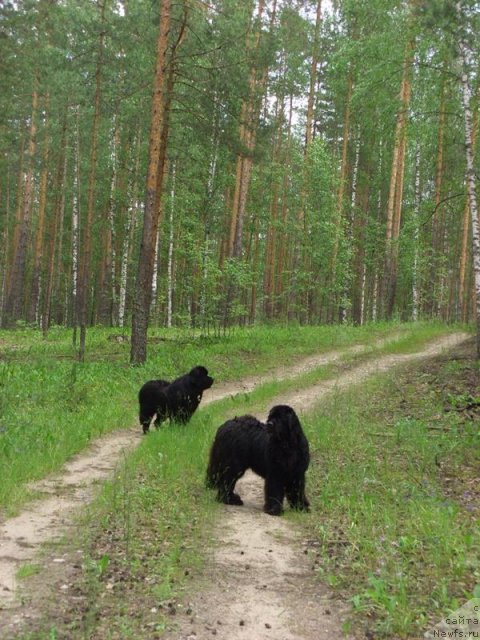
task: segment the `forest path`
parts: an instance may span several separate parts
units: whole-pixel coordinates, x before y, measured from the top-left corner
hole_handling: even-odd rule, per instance
[[[124,454],[140,442],[142,437],[140,427],[116,431],[95,441],[84,451],[65,464],[61,472],[38,482],[31,483],[30,488],[45,498],[31,503],[17,516],[0,522],[0,609],[17,606],[16,595],[17,586],[16,575],[19,568],[34,559],[38,550],[43,543],[55,540],[68,533],[73,521],[73,514],[83,505],[92,500],[97,484],[109,477]],[[337,361],[347,356],[363,353],[400,338],[401,332],[366,345],[359,345],[302,358],[288,366],[270,373],[215,386],[205,392],[202,406],[240,393],[248,393],[265,382],[293,378],[314,369]]]
[[[298,527],[286,519],[269,516],[263,513],[263,479],[248,471],[235,487],[245,503],[242,507],[224,506],[216,525],[211,543],[212,552],[202,576],[188,589],[192,596],[188,603],[184,603],[184,610],[191,611],[191,615],[185,617],[164,637],[169,640],[204,640],[213,634],[220,640],[329,640],[333,638],[348,637],[342,630],[346,605],[335,598],[328,588],[315,579],[312,563]],[[361,382],[371,375],[384,372],[398,365],[435,356],[469,338],[468,334],[458,333],[439,339],[418,353],[387,355],[362,364],[337,377],[304,389],[283,395],[277,402],[293,405],[300,415],[312,409],[327,394]],[[267,419],[265,414],[257,417],[262,420]]]
[[[195,625],[214,630],[220,638],[259,640],[263,638],[286,640],[303,638],[319,640],[341,634],[337,606],[327,605],[330,600],[329,594],[311,578],[308,557],[298,549],[298,533],[289,521],[264,515],[261,511],[262,501],[262,482],[248,473],[239,488],[246,505],[242,508],[226,507],[217,525],[212,546],[215,551],[208,568],[207,586],[193,605]],[[62,473],[34,484],[31,488],[51,496],[34,502],[18,516],[0,523],[0,610],[17,607],[15,624],[29,615],[16,597],[16,573],[21,566],[35,559],[41,545],[68,533],[78,509],[92,499],[97,484],[108,477],[125,453],[141,440],[140,428],[132,428],[114,433],[98,440],[85,452],[77,456],[64,466]],[[327,393],[360,382],[373,373],[384,371],[397,364],[435,355],[467,339],[469,334],[456,333],[437,340],[418,353],[382,356],[360,364],[334,378],[300,391],[284,394],[277,402],[291,404],[301,413],[308,410]],[[357,346],[304,359],[289,367],[268,375],[218,386],[204,396],[204,404],[238,393],[245,393],[266,381],[295,377],[312,369],[387,342],[383,340],[367,346]],[[187,628],[179,630],[175,638],[201,638],[193,634],[190,622]],[[222,625],[211,627],[221,620]]]

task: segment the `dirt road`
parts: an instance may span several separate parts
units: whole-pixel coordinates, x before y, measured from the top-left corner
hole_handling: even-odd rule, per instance
[[[324,638],[343,637],[341,630],[343,606],[332,599],[331,594],[314,579],[308,555],[304,553],[295,527],[285,519],[271,517],[262,513],[262,482],[252,474],[246,474],[239,484],[239,491],[245,502],[244,507],[225,507],[220,515],[212,543],[212,556],[208,561],[206,574],[195,587],[196,598],[189,605],[192,615],[181,620],[178,627],[166,637],[200,639],[212,635],[231,640],[246,638],[250,640],[320,640]],[[141,439],[140,428],[116,432],[96,442],[86,451],[67,464],[59,475],[37,483],[34,488],[50,496],[32,504],[16,517],[0,523],[0,631],[5,622],[9,629],[25,622],[25,618],[30,616],[17,597],[16,573],[19,567],[35,558],[41,545],[66,534],[78,509],[93,498],[96,484],[109,476],[122,456]],[[360,382],[372,374],[388,370],[396,365],[436,355],[468,338],[468,334],[456,333],[437,340],[418,353],[383,356],[360,364],[345,373],[304,390],[285,394],[277,402],[293,405],[300,414],[309,410],[326,394]],[[365,347],[352,348],[307,358],[281,371],[228,385],[218,386],[205,394],[203,403],[213,402],[239,392],[246,393],[266,381],[295,377],[311,369],[334,362],[347,355],[361,352]]]

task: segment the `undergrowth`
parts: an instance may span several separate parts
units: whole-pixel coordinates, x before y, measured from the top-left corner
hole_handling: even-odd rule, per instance
[[[330,398],[305,421],[314,454],[309,481],[314,511],[320,517],[308,520],[321,578],[348,595],[354,611],[352,629],[368,633],[370,637],[414,637],[480,592],[480,481],[477,476],[480,462],[479,410],[476,415],[461,407],[478,406],[472,401],[475,385],[468,389],[464,379],[465,367],[472,369],[478,395],[480,371],[474,362],[442,358],[438,366],[423,363],[421,369],[408,368],[403,373],[393,372]]]

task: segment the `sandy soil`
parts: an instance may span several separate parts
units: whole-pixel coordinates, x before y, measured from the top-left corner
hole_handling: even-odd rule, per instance
[[[319,640],[341,636],[342,604],[332,600],[331,594],[314,580],[309,555],[302,550],[298,532],[292,523],[284,519],[267,516],[262,511],[262,482],[252,474],[247,474],[238,486],[245,503],[243,507],[225,507],[217,525],[211,547],[213,555],[207,564],[207,575],[195,586],[197,595],[190,605],[192,617],[186,617],[168,637],[199,639],[212,635],[231,640],[246,638],[250,640]],[[78,509],[90,501],[95,491],[95,485],[110,475],[124,453],[141,439],[140,429],[129,429],[114,433],[96,442],[86,451],[67,464],[59,475],[35,484],[34,489],[47,495],[46,499],[36,501],[18,516],[0,523],[0,610],[17,609],[2,621],[10,627],[19,624],[29,617],[16,593],[17,587],[15,575],[20,566],[37,558],[42,545],[68,533]],[[303,390],[285,394],[276,401],[293,405],[300,414],[315,405],[325,394],[362,381],[368,376],[388,369],[396,365],[439,354],[468,338],[467,334],[457,333],[438,340],[420,352],[413,354],[384,356],[357,366],[335,378]],[[363,351],[364,347],[352,348],[307,358],[281,371],[228,385],[218,385],[204,396],[204,404],[241,392],[245,393],[268,380],[294,377],[313,368],[335,361],[346,355]]]

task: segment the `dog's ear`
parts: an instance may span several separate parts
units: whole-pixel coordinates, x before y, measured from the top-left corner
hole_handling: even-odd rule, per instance
[[[289,405],[277,405],[270,410],[267,423],[267,428],[271,434],[273,434],[283,441],[296,440],[297,436],[301,431],[301,427],[300,422],[294,410]]]
[[[191,370],[189,374],[192,379],[193,377],[193,383],[195,386],[203,391],[211,387],[214,381],[215,380],[208,375],[208,371],[205,367],[201,366],[197,366]]]

